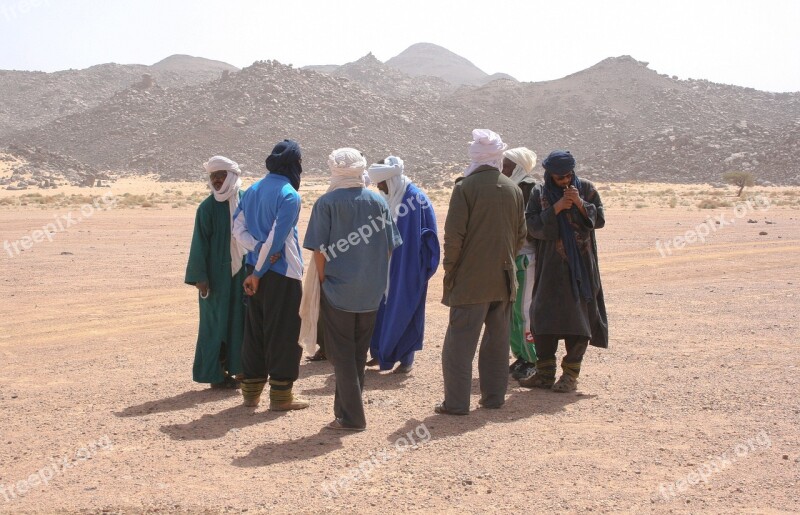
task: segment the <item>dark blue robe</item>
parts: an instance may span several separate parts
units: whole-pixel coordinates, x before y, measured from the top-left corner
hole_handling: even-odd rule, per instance
[[[413,184],[409,184],[402,200],[407,209],[399,208],[396,224],[404,243],[392,252],[389,273],[390,277],[388,298],[384,297],[380,305],[371,342],[371,355],[379,361],[381,371],[392,369],[397,361],[409,366],[413,361],[413,353],[423,348],[425,309],[428,282],[439,266],[440,252],[436,221],[432,205],[426,195]]]

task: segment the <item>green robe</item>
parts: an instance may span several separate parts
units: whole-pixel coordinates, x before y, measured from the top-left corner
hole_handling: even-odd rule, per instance
[[[209,296],[205,299],[199,298],[199,327],[193,369],[193,380],[202,383],[221,383],[224,379],[224,370],[220,360],[223,347],[228,372],[233,375],[242,373],[241,352],[243,339],[245,306],[243,302],[243,283],[246,277],[245,263],[235,276],[231,275],[230,241],[231,237],[229,202],[219,202],[211,195],[198,206],[185,280],[186,284],[194,285],[200,282],[209,282]]]

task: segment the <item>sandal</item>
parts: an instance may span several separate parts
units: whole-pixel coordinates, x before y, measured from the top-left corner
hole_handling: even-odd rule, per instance
[[[315,353],[314,355],[306,357],[306,361],[311,362],[325,361],[327,358],[323,350],[322,349],[318,349]]]
[[[528,388],[544,388],[548,389],[552,388],[555,382],[555,377],[547,376],[536,374],[529,377],[518,380],[519,385]]]
[[[567,374],[563,374],[556,383],[551,387],[554,392],[564,393],[573,392],[577,390],[577,379]]]
[[[361,432],[366,430],[366,427],[362,427],[350,426],[343,424],[340,419],[336,418],[331,422],[326,425],[325,428],[332,430],[346,431]]]

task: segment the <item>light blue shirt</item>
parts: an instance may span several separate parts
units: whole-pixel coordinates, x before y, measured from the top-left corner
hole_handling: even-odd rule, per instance
[[[301,205],[300,196],[290,183],[287,177],[275,174],[269,174],[246,190],[234,215],[234,219],[244,214],[247,230],[253,238],[259,242],[255,249],[247,253],[246,264],[256,267],[253,274],[260,278],[268,271],[272,270],[285,276],[300,279],[302,272],[302,255],[299,243],[297,227]],[[269,250],[260,264],[258,262],[261,248],[267,241],[271,242]],[[274,264],[270,264],[268,257],[280,252],[280,257]]]
[[[349,312],[369,312],[378,310],[382,298],[386,290],[389,270],[389,253],[402,244],[402,240],[390,214],[388,204],[380,195],[365,188],[354,187],[338,189],[321,196],[314,205],[303,244],[305,248],[322,252],[326,259],[325,274],[322,290],[329,303],[337,309]]]

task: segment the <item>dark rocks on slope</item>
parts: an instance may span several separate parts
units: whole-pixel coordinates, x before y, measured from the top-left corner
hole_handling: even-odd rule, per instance
[[[330,74],[295,69],[273,61],[263,61],[220,79],[178,89],[163,87],[159,78],[151,88],[128,87],[88,110],[65,116],[44,126],[15,134],[12,141],[40,146],[106,171],[160,174],[163,180],[198,178],[203,160],[219,152],[235,159],[252,175],[264,174],[263,160],[275,142],[287,137],[298,139],[304,150],[304,166],[308,173],[326,172],[326,155],[334,148],[354,145],[375,161],[392,152],[405,158],[410,176],[426,185],[450,184],[451,176],[465,166],[471,129],[484,126],[498,131],[511,146],[528,146],[542,156],[554,148],[568,148],[577,156],[580,174],[599,181],[630,180],[673,182],[716,182],[724,171],[740,169],[752,172],[759,179],[778,184],[800,184],[800,94],[776,94],[701,81],[681,81],[657,73],[629,56],[607,59],[590,68],[558,80],[524,84],[501,79],[479,86],[463,86],[454,91],[429,78],[419,79],[400,74],[369,55]]]

